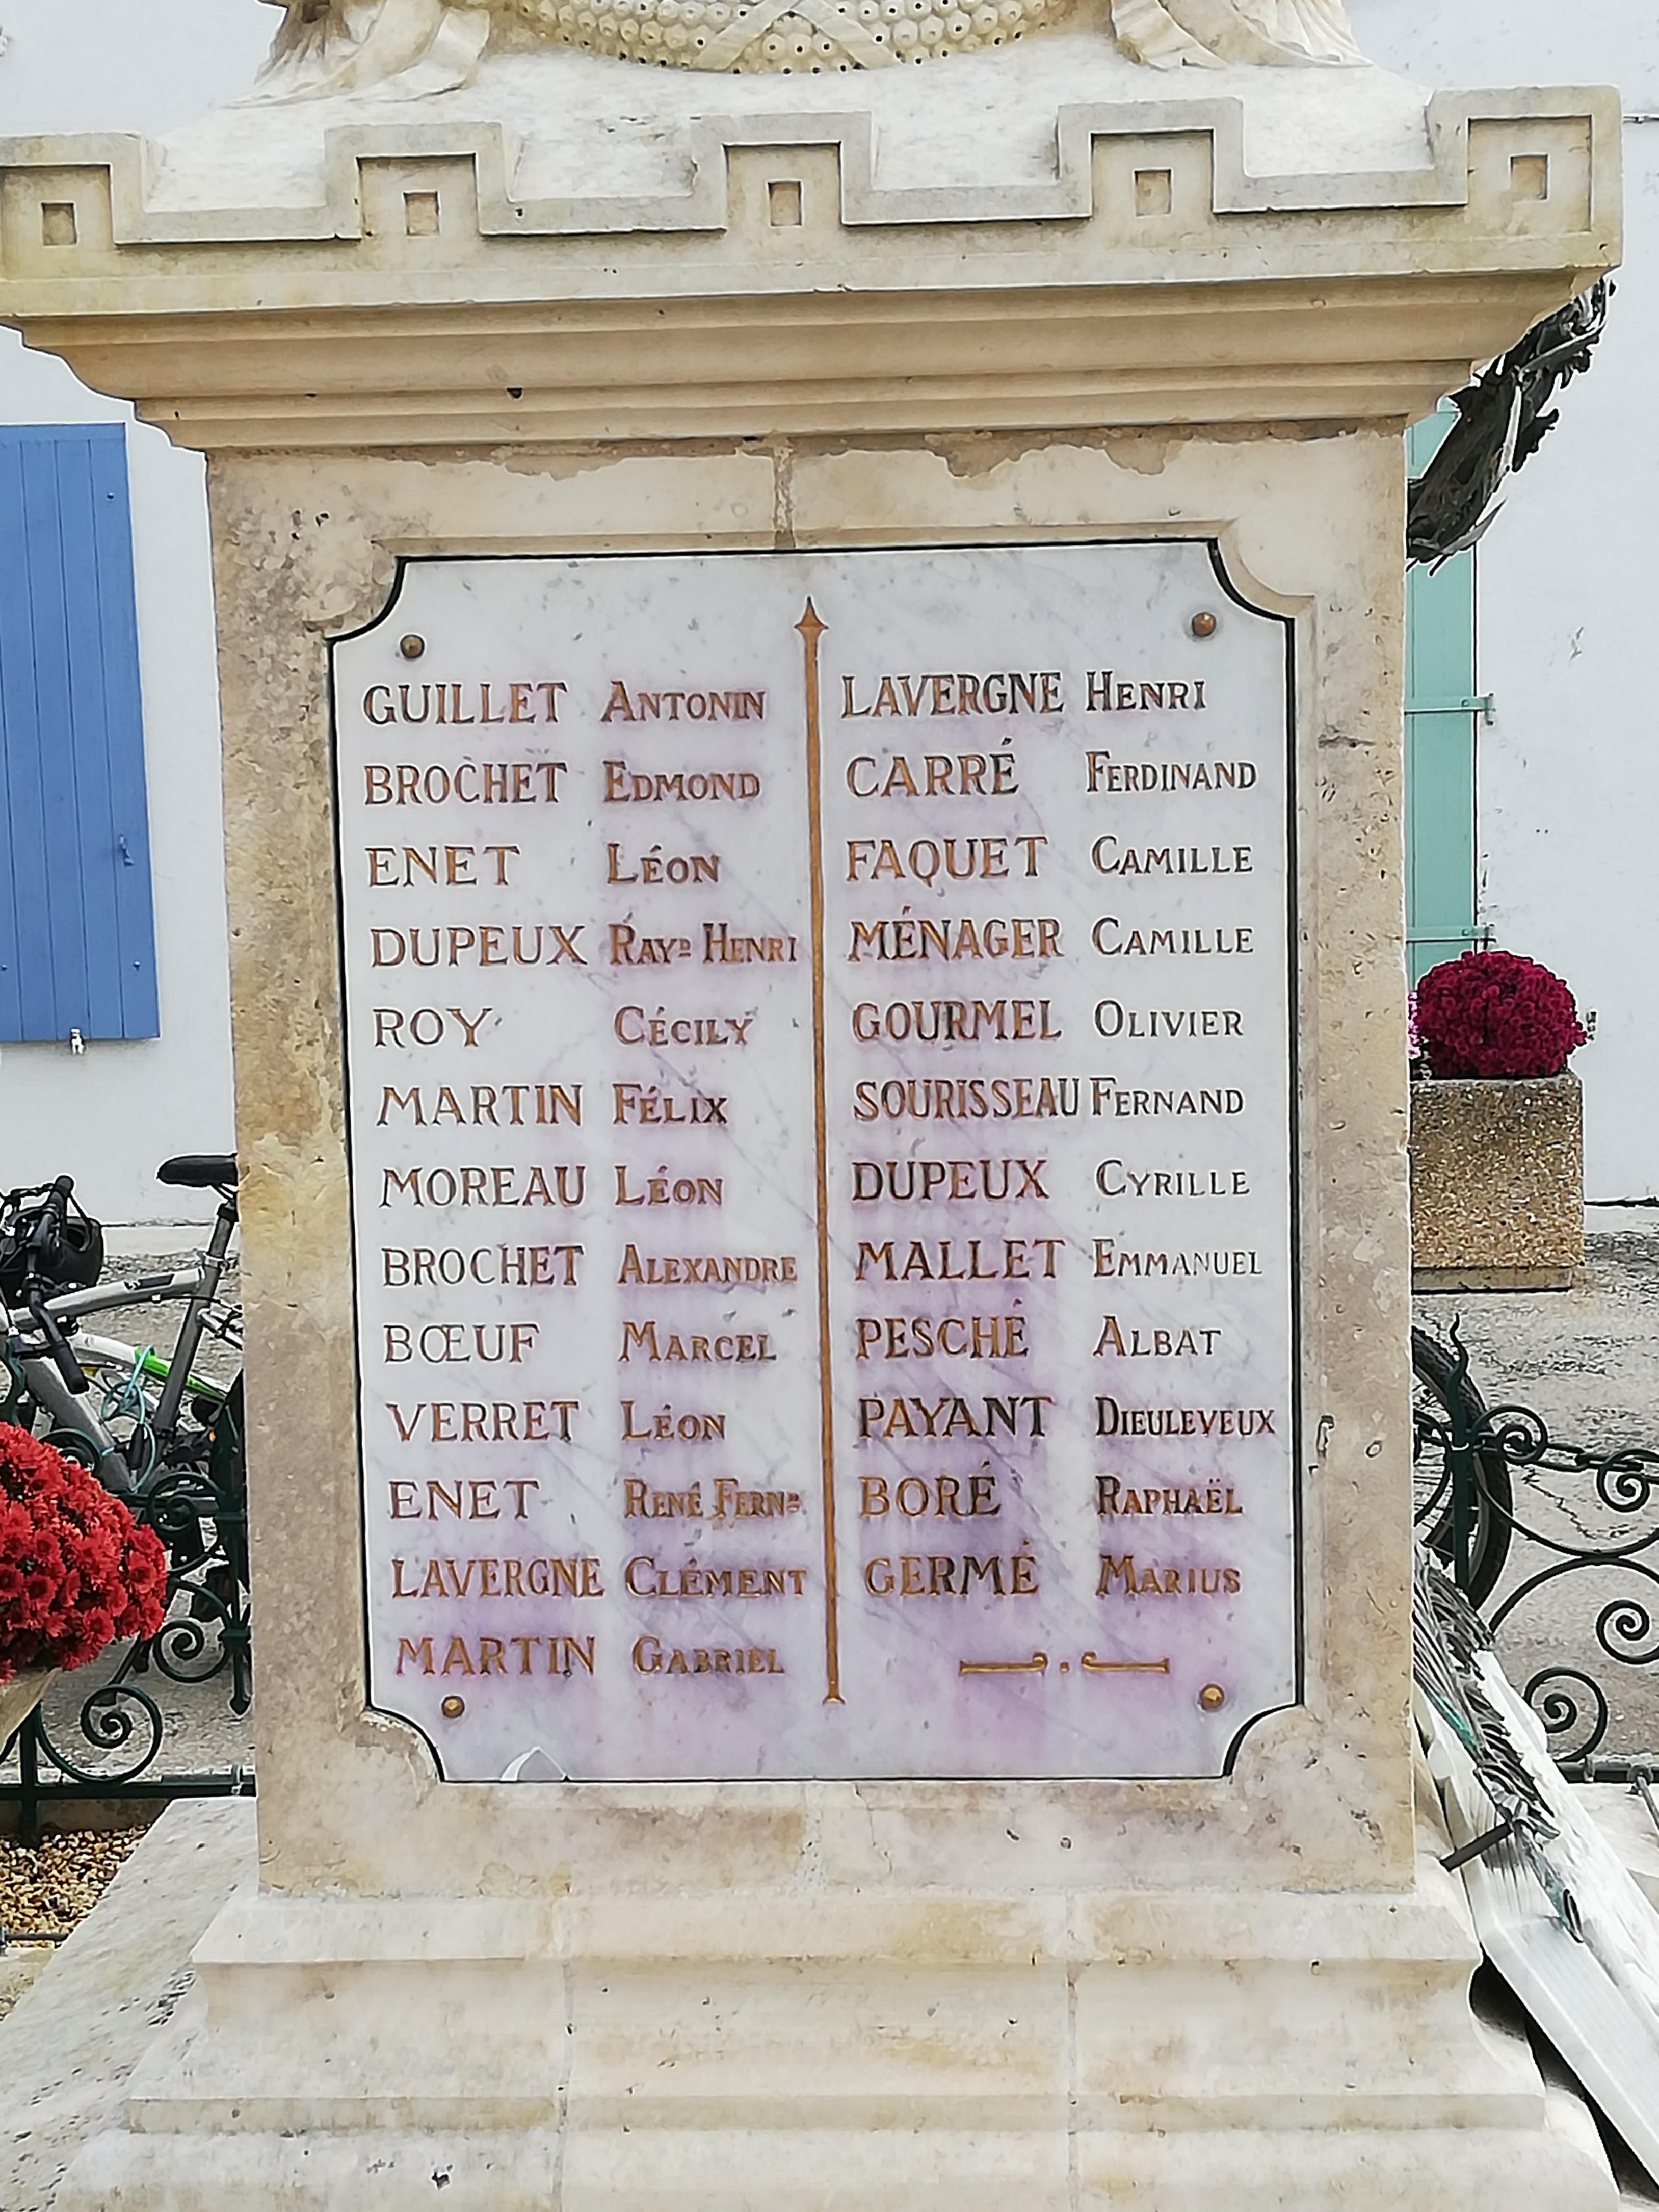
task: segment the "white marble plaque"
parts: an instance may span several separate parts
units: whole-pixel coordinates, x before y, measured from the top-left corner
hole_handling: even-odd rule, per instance
[[[423,1731],[449,1779],[1206,1776],[1222,1772],[1243,1729],[1297,1696],[1289,625],[1237,598],[1207,544],[1177,542],[880,551],[413,561],[385,616],[335,648],[339,838],[371,1698]]]

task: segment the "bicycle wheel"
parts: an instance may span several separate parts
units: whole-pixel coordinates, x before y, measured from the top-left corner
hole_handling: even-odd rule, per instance
[[[1509,1464],[1499,1445],[1482,1434],[1487,1410],[1484,1399],[1466,1372],[1460,1374],[1457,1355],[1426,1331],[1413,1327],[1411,1338],[1413,1380],[1413,1519],[1428,1549],[1449,1565],[1454,1564],[1454,1522],[1449,1441],[1454,1413],[1468,1433],[1480,1438],[1474,1446],[1474,1478],[1470,1508],[1468,1597],[1478,1608],[1496,1588],[1506,1559],[1512,1531],[1512,1492]]]

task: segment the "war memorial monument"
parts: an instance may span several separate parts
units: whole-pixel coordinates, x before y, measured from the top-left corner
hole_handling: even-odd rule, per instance
[[[1401,697],[1404,427],[1617,258],[1619,103],[1603,90],[1425,91],[1369,66],[1334,0],[289,0],[250,98],[167,138],[27,139],[1,149],[4,318],[209,460],[217,592],[248,1334],[261,1877],[209,1929],[191,1996],[64,2186],[59,2212],[920,2212],[1508,2208],[1593,2212],[1617,2200],[1589,2122],[1469,2001],[1478,1950],[1412,1733]]]

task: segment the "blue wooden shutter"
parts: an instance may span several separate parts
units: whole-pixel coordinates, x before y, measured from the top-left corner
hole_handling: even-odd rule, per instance
[[[125,426],[118,423],[0,428],[0,1040],[151,1037],[159,1028]]]
[[[1476,700],[1475,555],[1472,549],[1431,569],[1414,565],[1407,576],[1406,662],[1406,766],[1407,939],[1409,975],[1413,986],[1426,970],[1485,940],[1475,921],[1476,714],[1486,702]],[[1449,407],[1411,428],[1407,447],[1411,474],[1420,474],[1446,434],[1455,412]]]

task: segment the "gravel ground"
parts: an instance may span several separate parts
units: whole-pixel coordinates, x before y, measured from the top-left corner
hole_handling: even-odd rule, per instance
[[[44,1835],[37,1844],[28,1845],[12,1838],[0,1838],[0,1926],[13,1941],[33,1935],[66,1935],[90,1910],[150,1826],[148,1820],[120,1830]]]
[[[45,1834],[34,1846],[0,1837],[0,2020],[23,1995],[57,1948],[29,1939],[67,1936],[96,1904],[147,1831],[147,1822],[118,1830]]]

